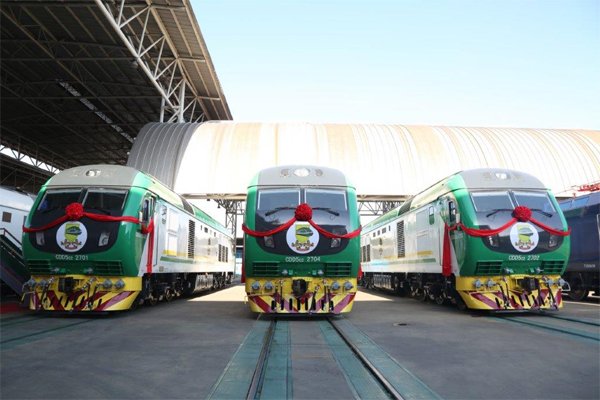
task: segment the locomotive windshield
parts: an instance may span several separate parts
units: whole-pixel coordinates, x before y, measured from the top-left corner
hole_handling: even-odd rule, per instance
[[[532,212],[532,217],[544,223],[557,229],[561,229],[561,220],[547,193],[546,192],[526,191],[493,191],[489,192],[472,192],[471,197],[476,213],[477,219],[476,224],[480,226],[487,226],[492,228],[496,228],[507,222],[512,216],[512,212],[516,206],[527,206]]]
[[[74,202],[81,202],[85,210],[89,212],[121,217],[127,192],[126,190],[122,190],[95,188],[79,188],[75,189],[51,189],[46,192],[33,217],[32,224],[37,225],[46,223],[64,214],[65,207]]]
[[[256,220],[256,230],[270,230],[279,226],[293,217],[296,207],[301,203],[307,203],[313,210],[313,221],[335,233],[343,234],[350,231],[347,199],[345,190],[334,189],[309,188],[305,189],[265,189],[258,192]]]

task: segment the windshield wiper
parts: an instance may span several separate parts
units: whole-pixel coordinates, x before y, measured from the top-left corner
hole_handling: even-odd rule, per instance
[[[331,209],[332,208],[324,207],[314,207],[311,209],[316,210],[320,210],[325,211],[333,215],[338,216],[340,215],[340,213]]]
[[[532,211],[534,211],[538,212],[547,217],[552,217],[552,213],[547,212],[542,210],[543,209],[535,208],[531,208]]]
[[[535,208],[531,208],[531,211],[539,212],[540,213],[547,217],[552,217],[552,214],[545,211],[541,209]],[[489,217],[501,211],[513,211],[513,209],[509,209],[503,208],[505,209],[497,209],[494,211],[486,215],[486,217]]]
[[[264,214],[265,216],[269,216],[280,211],[285,210],[295,210],[296,208],[297,207],[284,206],[282,207],[277,207],[272,210],[269,211]]]
[[[501,209],[497,209],[494,211],[486,215],[486,218],[491,216],[499,212],[504,211],[513,211],[513,209],[503,208]]]
[[[277,207],[272,210],[269,211],[264,214],[265,216],[269,216],[280,211],[285,210],[294,210],[298,207],[283,206],[281,207]],[[338,216],[340,215],[340,213],[331,209],[332,208],[322,207],[313,207],[312,210],[320,210],[325,211],[333,215]]]

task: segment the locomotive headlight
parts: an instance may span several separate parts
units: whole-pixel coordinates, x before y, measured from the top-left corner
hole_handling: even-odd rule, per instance
[[[101,232],[98,243],[98,246],[105,246],[108,244],[110,235],[110,232],[104,231],[102,232]]]
[[[334,290],[338,290],[340,289],[340,285],[339,282],[335,281],[334,281],[331,286],[331,289]]]
[[[557,246],[558,242],[558,237],[555,235],[550,235],[549,240],[549,247],[553,247]]]
[[[288,275],[288,271],[289,270],[285,269],[281,271],[281,275],[286,276]]]
[[[274,245],[274,241],[272,236],[265,236],[264,239],[264,245],[267,247],[272,248],[276,247]]]
[[[124,288],[125,286],[125,282],[121,279],[119,279],[114,285],[117,290],[120,290]]]
[[[330,247],[333,248],[339,247],[341,243],[341,239],[339,238],[332,238],[331,241]]]
[[[92,274],[94,272],[92,267],[87,267],[89,268],[86,268],[82,271],[86,274]]]
[[[491,235],[493,236],[488,236],[488,241],[490,245],[490,246],[495,247],[499,247],[499,236],[497,235]]]
[[[109,279],[105,279],[102,284],[103,288],[107,290],[111,288],[113,285],[112,281]]]
[[[354,286],[348,281],[347,280],[344,284],[344,289],[348,291],[349,290],[351,290]]]
[[[486,283],[487,287],[490,288],[494,287],[497,283],[491,279],[489,279]]]
[[[254,281],[251,286],[251,287],[254,291],[258,291],[260,288],[260,283],[258,281]]]
[[[477,289],[481,288],[483,284],[482,283],[479,279],[476,279],[473,283],[474,287]]]
[[[563,287],[566,283],[566,281],[564,279],[560,278],[559,278],[558,282],[558,286],[561,287]]]
[[[45,237],[44,232],[36,232],[36,234],[35,236],[37,245],[41,246],[45,244]]]
[[[319,276],[323,276],[324,274],[323,270],[318,270],[317,273]]]
[[[305,177],[309,175],[310,173],[310,171],[306,168],[298,168],[293,171],[294,175],[298,177]]]
[[[87,171],[86,171],[85,175],[89,177],[94,177],[100,175],[101,171],[97,169],[91,169]]]
[[[265,290],[269,291],[273,289],[274,287],[273,283],[271,281],[267,281],[264,286]],[[255,283],[257,283],[256,281]]]

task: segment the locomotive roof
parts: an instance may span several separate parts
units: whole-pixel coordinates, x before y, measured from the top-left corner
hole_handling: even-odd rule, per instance
[[[545,189],[547,188],[539,179],[532,175],[524,172],[501,168],[481,168],[462,171],[457,174],[461,176],[465,184],[466,188],[473,189],[499,189],[503,188],[520,189]]]
[[[64,170],[51,178],[47,184],[48,187],[61,186],[79,186],[84,185],[108,187],[113,186],[131,186],[140,172],[134,168],[117,165],[106,165],[99,164],[93,165],[80,166]]]
[[[286,165],[263,169],[258,173],[249,186],[322,186],[331,186],[346,187],[351,186],[342,172],[336,169],[326,167],[311,165]]]

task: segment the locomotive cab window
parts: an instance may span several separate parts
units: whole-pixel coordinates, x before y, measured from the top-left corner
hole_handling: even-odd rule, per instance
[[[449,213],[449,220],[451,224],[453,224],[457,222],[457,213],[456,206],[454,202],[455,201],[449,201],[448,205]]]
[[[542,211],[546,213],[555,213],[556,211],[549,199],[547,193],[525,192],[519,192],[515,191],[514,194],[515,199],[518,205],[526,206],[535,211],[535,210]]]
[[[89,189],[86,194],[83,204],[85,209],[103,214],[114,216],[121,216],[127,192],[128,191],[122,190]]]
[[[334,190],[325,190],[307,189],[305,195],[306,199],[305,202],[309,204],[315,211],[334,211],[338,212],[347,210],[346,194],[344,191]]]
[[[81,194],[81,189],[71,190],[49,190],[45,193],[44,197],[40,203],[37,210],[43,213],[45,213],[56,210],[63,210],[68,205],[74,202],[78,202]]]
[[[5,222],[10,223],[12,218],[11,219],[12,214],[9,212],[3,212],[2,215],[2,222]]]
[[[142,205],[142,222],[147,223],[149,222],[152,216],[153,203],[153,199],[151,198],[145,198]]]
[[[278,189],[274,189],[272,190],[262,190],[258,193],[257,210],[257,218],[265,222],[270,225],[279,225],[283,221],[287,221],[294,215],[294,211],[301,201],[300,190]]]
[[[484,212],[500,210],[512,210],[514,207],[513,203],[508,193],[509,192],[471,192],[471,198],[477,212]]]

